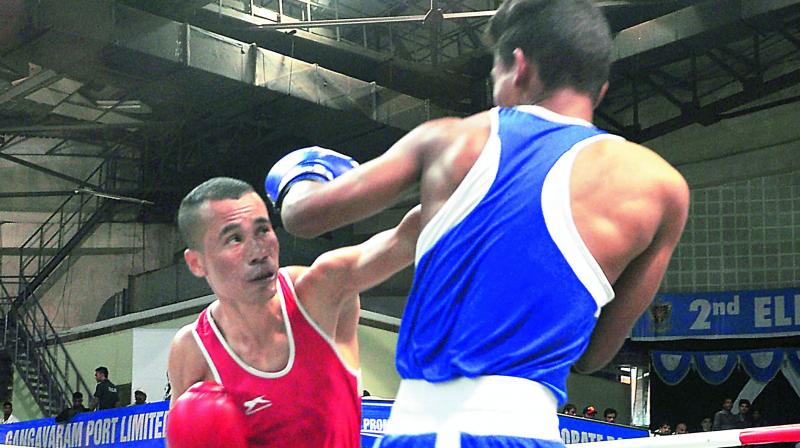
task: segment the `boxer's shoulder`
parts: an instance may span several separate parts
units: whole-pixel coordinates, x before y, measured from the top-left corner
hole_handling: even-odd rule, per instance
[[[599,140],[591,144],[578,154],[572,172],[573,184],[593,184],[590,188],[604,195],[604,190],[616,190],[622,195],[656,195],[658,199],[664,199],[663,195],[679,194],[686,189],[685,182],[679,172],[657,153],[643,146],[625,140],[608,138]]]
[[[457,143],[461,144],[465,141],[483,134],[488,134],[491,124],[489,112],[482,112],[465,118],[449,117],[430,120],[418,126],[404,137],[401,141],[413,143],[413,148],[424,153],[431,152],[437,153]],[[410,147],[402,144],[398,147]]]
[[[201,349],[193,334],[195,324],[193,323],[180,328],[174,337],[171,344],[168,365],[169,378],[173,388],[173,396],[177,397],[189,386],[194,383],[205,379],[209,379],[210,375],[210,371]]]

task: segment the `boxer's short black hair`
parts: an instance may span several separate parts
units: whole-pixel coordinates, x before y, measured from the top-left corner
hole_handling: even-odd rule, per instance
[[[495,55],[507,66],[513,65],[513,53],[516,48],[520,48],[528,60],[536,65],[539,77],[546,91],[567,87],[591,94],[596,99],[609,76],[613,44],[608,23],[601,10],[589,0],[505,0],[490,21],[486,33]]]
[[[202,225],[203,221],[199,214],[199,210],[205,202],[229,199],[238,199],[247,194],[256,191],[249,183],[241,180],[227,177],[215,177],[204,182],[196,187],[185,196],[181,202],[177,218],[180,235],[186,245],[191,249],[202,250]],[[265,201],[270,219],[274,223],[275,211],[270,201]]]

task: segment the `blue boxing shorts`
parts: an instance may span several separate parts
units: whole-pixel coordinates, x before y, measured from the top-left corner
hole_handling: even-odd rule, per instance
[[[504,376],[485,376],[476,378],[461,378],[441,383],[430,383],[420,380],[403,380],[389,418],[384,437],[377,442],[373,448],[553,448],[565,447],[559,434],[556,398],[547,388],[538,383],[526,379]]]

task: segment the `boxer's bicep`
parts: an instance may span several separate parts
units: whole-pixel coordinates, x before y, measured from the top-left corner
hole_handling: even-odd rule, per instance
[[[609,363],[621,347],[631,328],[652,300],[665,271],[669,258],[669,251],[651,247],[633,261],[619,278],[614,287],[616,297],[603,308],[592,334],[589,345],[580,359],[575,365],[575,370],[581,373],[590,373],[603,367]]]
[[[170,406],[192,385],[200,381],[208,379],[208,367],[192,334],[191,325],[181,329],[172,340],[168,361],[168,373],[171,390],[171,399]]]
[[[649,305],[657,291],[682,232],[687,218],[689,197],[688,188],[680,176],[670,176],[658,185],[658,203],[652,206],[663,209],[661,224],[650,245],[629,264],[614,284],[615,298],[603,308],[587,349],[581,358],[575,365],[576,370],[583,373],[591,372],[601,368],[610,362],[622,345],[632,327]]]
[[[301,275],[298,284],[304,291],[311,290],[314,295],[333,295],[336,290],[339,297],[352,297],[353,295],[377,285],[413,263],[415,246],[420,230],[420,206],[416,206],[406,214],[401,222],[393,228],[379,233],[359,245],[336,249],[320,255],[306,272]]]
[[[339,317],[333,337],[344,360],[349,367],[356,369],[360,368],[358,338],[358,324],[360,313],[360,298],[358,294],[354,294],[344,298],[340,304]]]

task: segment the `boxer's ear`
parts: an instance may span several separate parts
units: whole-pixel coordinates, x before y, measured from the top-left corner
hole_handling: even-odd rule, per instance
[[[184,252],[184,258],[187,265],[192,274],[198,277],[205,277],[206,273],[204,265],[203,254],[198,251],[193,249],[187,248]]]

